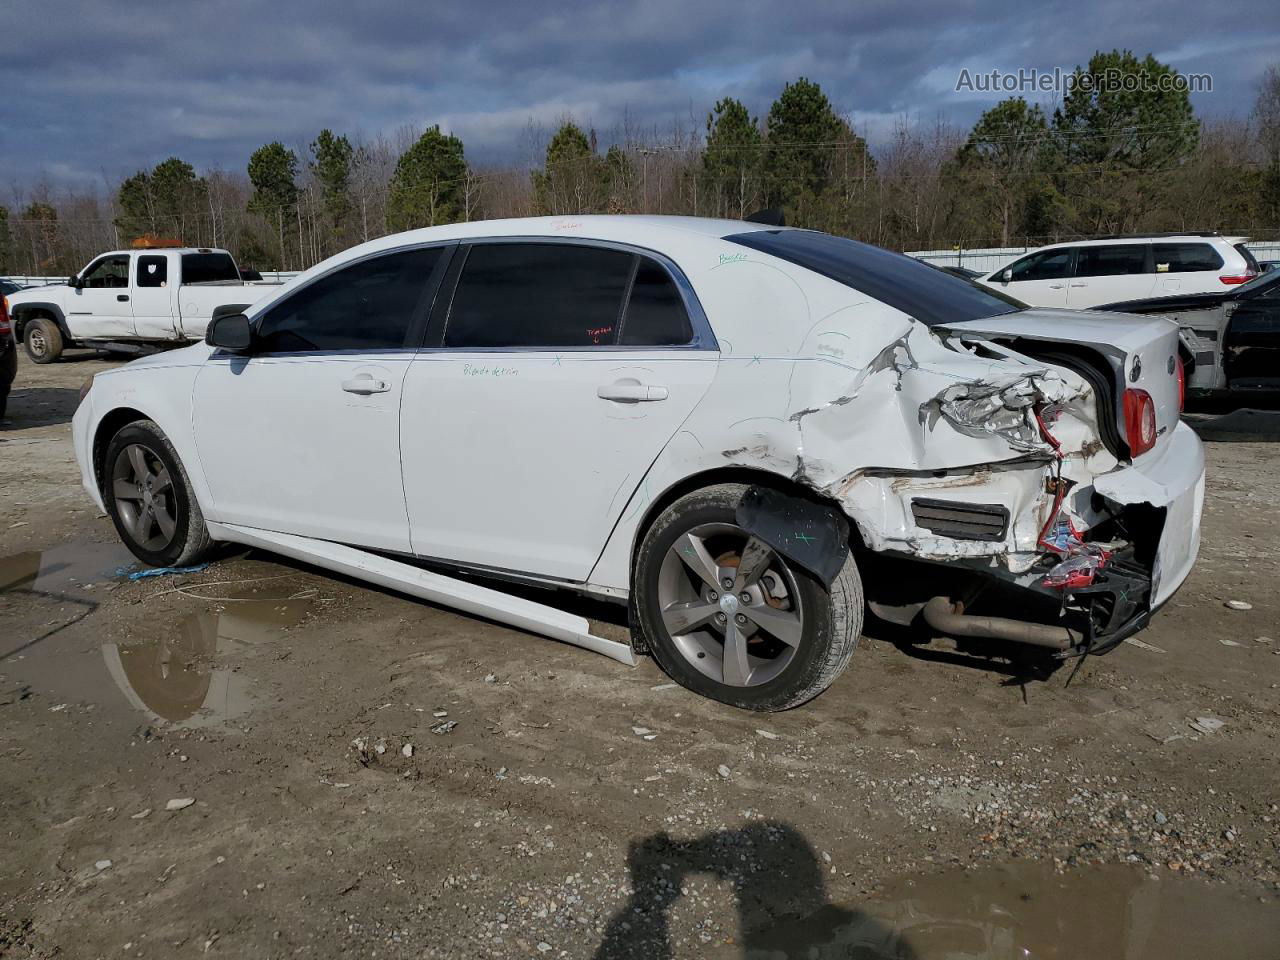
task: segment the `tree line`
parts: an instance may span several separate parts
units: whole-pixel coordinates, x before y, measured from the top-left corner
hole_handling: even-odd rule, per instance
[[[656,213],[741,218],[763,208],[780,208],[789,222],[900,249],[1004,246],[1137,231],[1218,230],[1268,236],[1280,232],[1280,66],[1265,71],[1249,118],[1205,120],[1196,116],[1184,85],[1154,82],[1139,88],[1102,82],[1118,75],[1175,76],[1173,67],[1125,50],[1095,53],[1051,112],[1018,96],[996,103],[966,132],[941,119],[928,123],[902,119],[886,141],[873,150],[817,83],[802,77],[785,86],[762,120],[731,96],[716,102],[703,121],[673,124],[669,131],[643,130],[626,121],[602,151],[595,131],[567,118],[552,132],[530,127],[525,136],[540,162],[492,168],[469,163],[461,140],[436,126],[363,141],[326,129],[305,145],[266,144],[252,153],[242,174],[217,170],[201,173],[176,156],[124,179],[109,195],[55,191],[39,185],[0,212],[0,274],[61,274],[77,269],[102,249],[126,246],[138,239],[230,248],[244,267],[299,270],[358,242],[412,228],[476,219],[543,214]]]

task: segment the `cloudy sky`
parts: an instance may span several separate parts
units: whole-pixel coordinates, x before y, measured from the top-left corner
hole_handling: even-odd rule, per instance
[[[641,128],[700,123],[718,96],[733,95],[762,115],[785,82],[803,74],[817,81],[875,144],[904,115],[929,121],[939,115],[965,125],[1001,96],[955,92],[959,71],[1073,68],[1097,49],[1127,48],[1154,55],[1185,73],[1211,73],[1214,91],[1193,97],[1201,115],[1248,115],[1261,72],[1280,59],[1280,28],[1257,2],[1167,0],[1157,5],[1090,0],[972,4],[959,0],[807,2],[803,0],[641,0],[556,3],[551,0],[473,0],[469,3],[361,0],[168,2],[89,0],[0,0],[0,189],[8,191],[45,177],[54,187],[100,185],[175,153],[198,167],[242,170],[252,149],[275,138],[291,146],[308,143],[321,128],[367,136],[438,123],[463,138],[469,157],[482,163],[527,160],[529,124],[549,126],[567,114],[607,135],[627,118]]]

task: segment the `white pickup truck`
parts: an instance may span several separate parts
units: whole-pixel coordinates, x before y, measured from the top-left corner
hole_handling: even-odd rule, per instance
[[[66,348],[83,346],[123,353],[141,353],[165,346],[174,346],[201,339],[215,312],[239,312],[265,294],[269,288],[257,282],[245,282],[230,252],[209,248],[170,248],[115,251],[100,255],[66,283],[25,289],[7,296],[16,339],[24,344],[29,357],[36,363],[53,363]]]

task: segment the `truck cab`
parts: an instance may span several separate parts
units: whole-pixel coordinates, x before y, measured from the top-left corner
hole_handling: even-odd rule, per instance
[[[169,248],[111,251],[98,256],[65,284],[26,289],[9,297],[16,338],[25,344],[29,357],[37,363],[53,362],[67,346],[97,347],[124,353],[141,353],[157,347],[178,345],[200,339],[215,311],[225,307],[245,308],[266,292],[259,284],[246,284],[231,253],[216,248]]]

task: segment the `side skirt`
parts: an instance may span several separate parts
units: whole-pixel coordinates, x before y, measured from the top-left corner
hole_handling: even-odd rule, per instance
[[[362,550],[326,541],[229,524],[208,522],[209,533],[216,539],[230,541],[267,550],[435,603],[454,608],[591,650],[630,666],[635,666],[635,656],[630,645],[592,635],[585,618],[533,601],[508,595],[500,591],[448,577]]]

